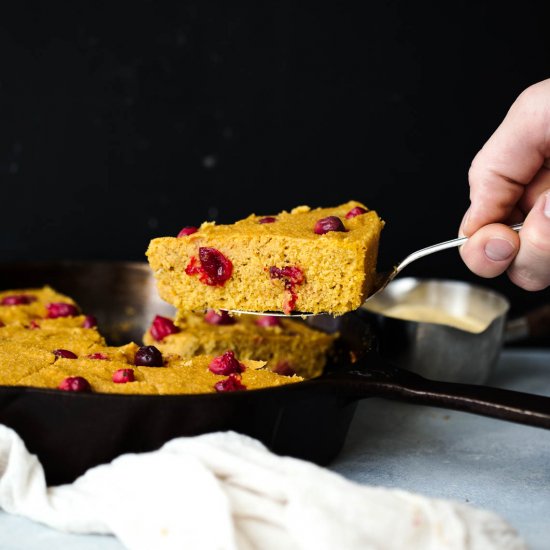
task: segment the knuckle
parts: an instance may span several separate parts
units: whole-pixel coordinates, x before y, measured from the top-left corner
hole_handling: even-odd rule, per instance
[[[537,230],[530,230],[526,235],[522,235],[522,240],[521,247],[529,249],[531,255],[539,261],[545,261],[550,267],[550,235],[549,235]]]
[[[528,269],[524,268],[511,268],[508,272],[508,277],[514,284],[527,291],[539,291],[548,287],[550,283],[548,276],[543,276]]]

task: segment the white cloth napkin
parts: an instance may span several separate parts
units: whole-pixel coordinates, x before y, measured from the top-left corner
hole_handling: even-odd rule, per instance
[[[0,507],[7,512],[21,515],[61,530],[76,533],[113,533],[130,550],[200,549],[205,550],[297,549],[332,550],[363,549],[452,550],[517,550],[526,548],[513,529],[493,513],[450,501],[432,499],[402,491],[360,485],[305,461],[274,455],[256,440],[233,432],[174,439],[155,452],[123,455],[109,464],[92,468],[72,484],[47,488],[39,460],[27,451],[21,438],[12,430],[0,424]]]

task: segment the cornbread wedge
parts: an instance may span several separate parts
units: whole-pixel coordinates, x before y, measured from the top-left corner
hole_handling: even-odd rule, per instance
[[[221,315],[211,311],[205,315],[193,313],[180,313],[176,321],[177,328],[168,319],[157,316],[151,327],[144,336],[143,340],[146,345],[154,345],[164,354],[176,354],[185,359],[202,354],[219,354],[231,348],[240,358],[266,361],[269,369],[279,374],[288,374],[295,373],[305,378],[319,376],[323,371],[330,350],[337,336],[316,330],[299,321],[277,317],[244,315],[232,317],[226,314]],[[169,328],[163,330],[162,323]]]
[[[217,225],[207,221],[195,232],[183,231],[179,237],[167,237],[152,239],[146,255],[156,278],[160,296],[181,311],[203,311],[209,308],[228,310],[303,312],[341,314],[359,308],[373,286],[380,233],[384,224],[375,211],[370,211],[360,203],[353,201],[336,207],[311,209],[305,205],[272,217],[252,215],[231,225]]]
[[[139,347],[135,342],[119,347],[107,346],[104,339],[94,326],[89,326],[89,318],[82,315],[73,300],[47,287],[40,289],[15,290],[0,293],[0,366],[0,385],[41,387],[76,392],[89,392],[139,394],[169,394],[222,392],[253,389],[287,384],[303,380],[298,376],[288,374],[282,376],[268,370],[264,361],[239,360],[229,346],[217,357],[213,355],[183,359],[176,354],[162,353],[153,346]]]

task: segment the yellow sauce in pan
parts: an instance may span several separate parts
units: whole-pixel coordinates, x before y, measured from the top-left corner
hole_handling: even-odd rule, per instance
[[[479,319],[470,315],[454,315],[432,306],[427,305],[405,304],[398,304],[383,310],[385,316],[412,321],[433,323],[446,325],[469,332],[475,333],[479,333],[483,331],[487,328],[487,322]]]

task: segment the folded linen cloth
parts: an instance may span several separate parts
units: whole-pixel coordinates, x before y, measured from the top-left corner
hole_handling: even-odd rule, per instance
[[[402,491],[360,485],[306,461],[275,455],[254,439],[232,432],[174,439],[155,452],[122,455],[111,463],[92,468],[72,484],[47,488],[39,460],[27,451],[23,442],[13,430],[0,425],[0,508],[67,532],[115,534],[129,550],[167,550],[188,548],[206,550],[299,549],[332,550],[336,549],[515,550],[526,548],[514,530],[496,514],[451,501],[432,499]]]

